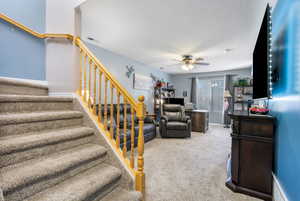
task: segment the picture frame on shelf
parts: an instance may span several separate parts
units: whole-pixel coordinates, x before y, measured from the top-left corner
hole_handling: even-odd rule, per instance
[[[253,87],[252,87],[248,86],[250,87],[245,87],[243,93],[245,95],[252,95],[253,93]]]

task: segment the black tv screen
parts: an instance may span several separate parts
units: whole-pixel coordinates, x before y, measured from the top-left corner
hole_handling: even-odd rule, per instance
[[[272,50],[272,82],[275,89],[278,85],[282,84],[282,80],[281,80],[279,75],[282,74],[282,67],[286,61],[286,59],[284,55],[287,50],[286,38],[288,33],[287,32],[287,27],[284,27],[279,35],[273,44]]]
[[[269,81],[270,83],[269,75],[270,77],[269,70],[269,62],[270,44],[269,37],[270,39],[271,26],[270,21],[271,23],[270,12],[270,8],[271,7],[267,6],[259,33],[253,54],[253,99],[268,98],[270,97],[270,92],[269,87],[270,89]]]
[[[184,106],[184,98],[166,98],[165,101],[165,103],[172,104],[178,104]]]

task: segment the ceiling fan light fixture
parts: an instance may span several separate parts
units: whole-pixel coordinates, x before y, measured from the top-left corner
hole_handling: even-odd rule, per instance
[[[189,71],[189,69],[187,65],[185,64],[183,64],[182,67],[183,70],[188,71]]]
[[[188,64],[187,66],[189,70],[191,70],[195,67],[191,64]]]
[[[195,67],[191,64],[183,64],[182,67],[182,69],[188,71],[193,69]]]
[[[201,57],[199,57],[195,59],[194,60],[192,55],[183,55],[181,61],[180,61],[182,65],[181,68],[186,71],[188,71],[192,70],[199,65],[201,65],[205,66],[210,65],[210,64],[206,62],[202,62],[204,59]]]

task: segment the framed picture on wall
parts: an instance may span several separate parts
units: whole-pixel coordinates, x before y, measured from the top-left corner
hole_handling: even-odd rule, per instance
[[[149,90],[153,88],[153,85],[152,78],[147,76],[135,73],[133,75],[133,88],[139,90]]]

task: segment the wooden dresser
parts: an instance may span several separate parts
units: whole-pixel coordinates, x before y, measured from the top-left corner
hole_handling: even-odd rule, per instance
[[[186,110],[186,115],[191,117],[192,131],[194,132],[200,132],[204,133],[208,130],[209,126],[209,114],[208,110]]]
[[[249,115],[241,113],[228,114],[233,121],[231,138],[232,136],[231,159],[231,178],[227,179],[226,186],[235,192],[242,193],[265,200],[272,200],[272,192],[273,180],[272,176],[273,164],[273,147],[275,124],[275,118],[270,116],[262,115]]]

